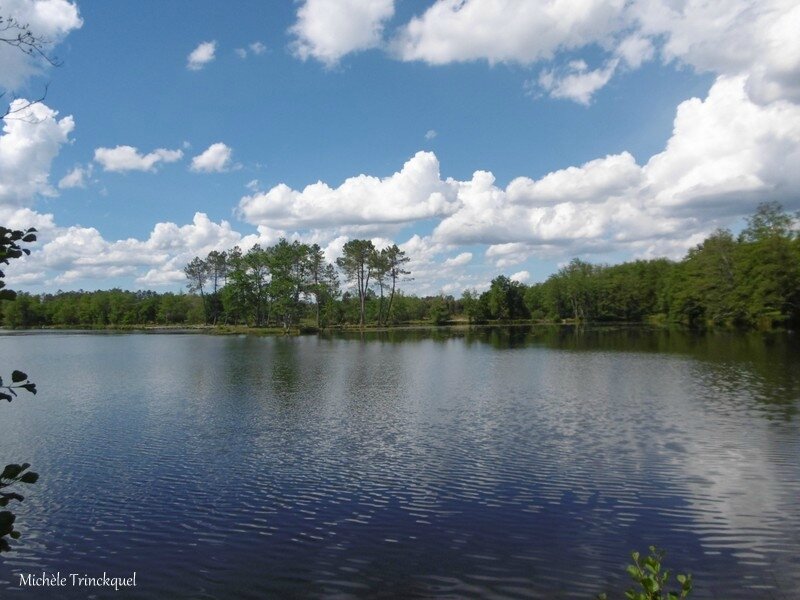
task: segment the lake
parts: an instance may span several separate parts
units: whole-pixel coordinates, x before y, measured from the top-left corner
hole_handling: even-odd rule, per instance
[[[29,461],[41,477],[15,509],[23,536],[0,560],[0,596],[14,598],[110,597],[163,598],[365,597],[590,598],[604,590],[617,597],[629,585],[624,569],[631,551],[653,545],[666,549],[666,567],[694,574],[696,598],[797,598],[800,580],[800,342],[794,334],[691,333],[639,328],[518,328],[463,331],[419,331],[277,338],[240,336],[54,333],[0,336],[3,377],[21,368],[40,388],[0,407],[0,463]],[[115,593],[110,590],[19,588],[19,574],[41,571],[129,577],[135,570],[137,587]]]

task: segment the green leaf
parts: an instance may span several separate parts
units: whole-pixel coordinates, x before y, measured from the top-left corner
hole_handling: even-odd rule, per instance
[[[10,531],[16,518],[14,514],[9,511],[0,511],[0,531]]]
[[[14,479],[26,468],[21,465],[17,464],[10,464],[6,465],[3,471],[0,475],[0,478],[5,479]]]
[[[32,472],[27,472],[22,475],[19,479],[20,482],[28,484],[32,484],[36,483],[39,477],[38,473]]]
[[[18,383],[27,380],[27,376],[28,375],[23,372],[18,370],[14,370],[12,373],[12,382],[14,383]]]
[[[24,497],[17,493],[5,493],[0,495],[0,506],[5,506],[12,500],[23,501]]]
[[[652,595],[659,590],[659,585],[654,579],[650,578],[646,578],[641,581],[642,587],[649,593]]]

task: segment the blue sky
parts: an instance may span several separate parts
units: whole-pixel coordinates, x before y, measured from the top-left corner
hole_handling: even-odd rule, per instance
[[[197,253],[289,237],[318,242],[333,261],[345,240],[361,236],[400,244],[411,255],[417,293],[459,293],[467,287],[483,287],[495,274],[506,273],[526,282],[542,280],[573,256],[608,262],[665,255],[676,258],[718,226],[737,226],[759,201],[776,199],[796,209],[800,182],[792,165],[800,155],[800,50],[791,33],[800,12],[791,2],[726,0],[711,8],[695,3],[591,1],[568,7],[554,0],[510,1],[307,0],[303,2],[169,2],[144,12],[140,3],[12,0],[0,8],[49,38],[63,65],[52,69],[17,56],[15,49],[0,46],[0,87],[20,98],[34,98],[49,84],[45,102],[30,109],[32,118],[7,122],[0,145],[0,218],[15,226],[36,225],[43,233],[31,257],[8,272],[10,285],[35,291],[113,287],[180,290],[182,265]]]

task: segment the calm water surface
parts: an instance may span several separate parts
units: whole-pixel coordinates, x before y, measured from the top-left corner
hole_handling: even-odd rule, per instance
[[[627,587],[624,571],[629,552],[653,544],[667,549],[667,566],[694,573],[697,599],[800,598],[800,344],[795,335],[692,334],[638,330],[515,330],[336,337],[263,338],[192,335],[21,335],[0,337],[0,364],[6,377],[14,367],[26,370],[41,392],[0,407],[0,463],[29,461],[42,476],[17,511],[22,538],[0,561],[0,597],[17,598],[87,597],[87,590],[20,589],[18,572],[49,572],[127,576],[137,571],[137,589],[116,593],[96,589],[95,597],[179,598],[364,597],[589,598],[604,590],[616,595]]]

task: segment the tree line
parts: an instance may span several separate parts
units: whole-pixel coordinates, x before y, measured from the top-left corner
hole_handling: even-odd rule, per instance
[[[321,247],[283,239],[268,248],[256,245],[244,252],[239,247],[194,258],[185,268],[189,294],[122,291],[68,292],[39,295],[20,294],[2,304],[2,324],[7,327],[165,325],[200,324],[290,328],[353,325],[385,326],[414,322],[434,323],[535,321],[550,322],[672,322],[694,327],[713,325],[756,327],[800,323],[800,220],[774,203],[761,204],[738,237],[727,230],[717,230],[678,262],[666,259],[638,260],[614,265],[594,264],[575,258],[543,282],[526,285],[503,275],[495,277],[486,291],[466,290],[459,299],[449,294],[420,297],[404,294],[399,284],[410,279],[409,257],[395,245],[379,249],[369,240],[350,240],[334,264],[326,261]]]
[[[575,258],[543,282],[527,286],[502,276],[495,278],[486,292],[465,291],[461,301],[464,312],[472,321],[525,320],[588,322],[618,321],[635,322],[650,320],[683,324],[694,328],[715,325],[758,327],[800,323],[800,217],[786,213],[778,203],[765,203],[747,220],[747,225],[737,237],[726,229],[719,229],[694,248],[679,262],[662,259],[632,261],[612,266],[593,264]]]

